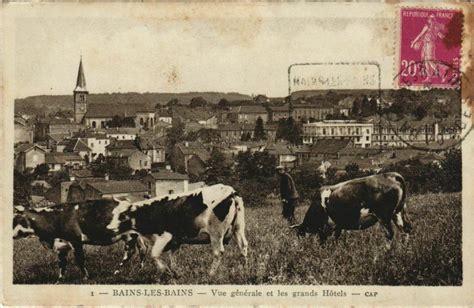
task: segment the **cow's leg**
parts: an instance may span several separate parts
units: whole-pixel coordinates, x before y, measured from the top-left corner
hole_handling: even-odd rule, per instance
[[[69,250],[59,250],[58,253],[58,258],[59,274],[56,284],[60,283],[63,280],[65,276],[65,272],[67,267],[67,257]]]
[[[390,219],[380,219],[380,222],[385,232],[386,242],[386,247],[387,249],[391,249],[391,245],[393,238],[394,234],[392,226],[391,221]]]
[[[153,246],[151,250],[151,254],[155,261],[158,271],[160,274],[166,271],[167,269],[169,272],[169,268],[160,258],[163,251],[168,242],[172,239],[172,235],[168,232],[164,232],[163,234],[159,235],[154,234],[154,241]]]
[[[410,233],[411,233],[412,228],[410,223],[406,215],[402,210],[394,215],[392,219],[395,224],[399,230],[403,232],[405,236],[404,239],[405,243],[408,242]]]
[[[140,236],[138,236],[137,241],[137,245],[139,253],[140,261],[140,268],[143,268],[147,251],[147,247],[142,237]]]
[[[340,227],[336,227],[335,230],[335,239],[337,242],[340,236],[341,236],[342,230]]]
[[[116,275],[120,273],[120,268],[121,268],[128,262],[135,252],[137,244],[137,239],[131,236],[124,239],[125,244],[125,248],[124,255],[121,262],[119,264],[118,268],[114,271],[114,275]]]
[[[211,245],[212,252],[213,256],[213,260],[209,273],[210,277],[214,276],[221,262],[223,251],[224,253],[224,248],[223,241],[225,234],[225,230],[221,230],[220,231],[219,226],[215,226],[210,230],[209,234]]]
[[[85,258],[84,254],[83,245],[81,242],[74,242],[76,243],[72,243],[74,249],[74,253],[76,262],[80,269],[82,274],[83,280],[88,280],[89,276],[88,272],[85,266]]]
[[[248,247],[248,242],[245,235],[245,231],[243,228],[239,227],[234,231],[233,235],[238,245],[241,254],[244,258],[246,264],[247,263]]]

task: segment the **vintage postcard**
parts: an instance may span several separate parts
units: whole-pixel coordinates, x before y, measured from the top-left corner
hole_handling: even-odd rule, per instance
[[[466,3],[179,3],[7,3],[2,6],[1,160],[2,304],[7,305],[286,305],[473,305],[474,153],[472,90],[472,7]]]

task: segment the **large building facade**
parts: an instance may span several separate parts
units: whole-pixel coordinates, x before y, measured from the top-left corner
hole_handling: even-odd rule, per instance
[[[371,147],[372,143],[372,136],[374,128],[372,123],[363,123],[355,121],[335,120],[325,121],[303,124],[303,132],[302,134],[303,144],[313,144],[322,139],[348,139],[352,141],[355,147],[360,148],[364,148]]]

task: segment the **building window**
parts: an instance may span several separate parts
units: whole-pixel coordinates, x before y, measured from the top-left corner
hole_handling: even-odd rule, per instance
[[[369,141],[369,136],[366,136],[366,141]]]
[[[101,144],[101,141],[99,139],[98,144]]]
[[[96,121],[92,121],[92,127],[95,128],[96,128]]]
[[[174,192],[174,190],[169,190],[168,194],[173,194]]]

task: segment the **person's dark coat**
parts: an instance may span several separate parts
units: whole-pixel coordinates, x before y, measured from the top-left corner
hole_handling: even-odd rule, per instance
[[[287,200],[298,199],[299,197],[293,178],[286,172],[280,175],[280,191],[281,199]]]

